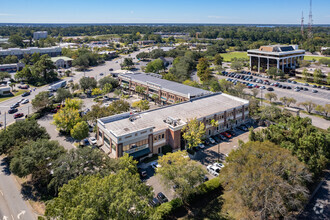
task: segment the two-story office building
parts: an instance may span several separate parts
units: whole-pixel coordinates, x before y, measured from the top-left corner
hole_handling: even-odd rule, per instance
[[[157,74],[133,73],[125,73],[127,74],[122,74],[118,76],[119,83],[122,88],[126,89],[131,92],[136,92],[136,87],[141,86],[145,88],[145,95],[151,98],[153,94],[157,95],[159,102],[165,104],[172,104],[180,102],[189,100],[192,98],[200,97],[211,93],[212,92],[201,89],[167,80],[161,78],[161,75]]]
[[[133,113],[129,112],[103,118],[97,120],[97,140],[102,146],[101,148],[113,158],[119,158],[125,154],[129,154],[137,159],[152,154],[161,153],[161,147],[165,145],[170,145],[175,150],[183,149],[185,146],[182,136],[182,129],[190,119],[196,118],[199,121],[205,123],[206,137],[214,135],[244,123],[248,120],[248,109],[249,101],[225,94],[219,93],[209,95],[197,98],[184,102],[160,108],[139,113]],[[219,122],[219,126],[213,127],[211,124],[212,119]]]
[[[18,57],[18,59],[22,59],[25,53],[26,54],[31,55],[35,53],[39,53],[41,55],[47,54],[51,57],[61,56],[62,48],[57,46],[53,46],[53,47],[40,48],[36,47],[22,48],[16,48],[0,49],[0,57],[2,57],[4,58],[9,55],[13,55]]]
[[[250,69],[260,72],[263,72],[267,70],[271,67],[275,67],[282,70],[284,72],[286,72],[297,67],[298,60],[304,60],[305,50],[299,50],[297,45],[293,45],[289,46],[285,45],[270,45],[268,46],[262,46],[258,49],[248,50],[247,54],[250,58]]]

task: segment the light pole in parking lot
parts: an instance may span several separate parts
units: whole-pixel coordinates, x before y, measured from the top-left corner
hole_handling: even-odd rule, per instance
[[[218,143],[218,162],[220,162],[220,143]]]
[[[260,104],[262,107],[262,99],[263,101],[262,96],[262,92],[263,90],[260,86],[261,96],[261,104]]]

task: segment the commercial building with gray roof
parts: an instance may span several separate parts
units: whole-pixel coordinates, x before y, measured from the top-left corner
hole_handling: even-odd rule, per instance
[[[167,103],[171,103],[171,104],[175,103],[189,100],[193,98],[199,97],[210,94],[212,93],[209,91],[194,87],[167,80],[161,78],[161,75],[157,74],[133,73],[127,73],[118,76],[119,82],[121,87],[125,88],[132,92],[136,92],[136,87],[141,86],[145,88],[145,94],[151,98],[154,94],[157,95],[158,101],[164,104]]]

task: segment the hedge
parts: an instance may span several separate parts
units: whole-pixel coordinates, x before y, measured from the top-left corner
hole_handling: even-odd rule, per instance
[[[179,198],[175,198],[177,199],[174,199],[169,202],[164,203],[157,207],[155,211],[151,217],[151,219],[155,220],[159,220],[163,219],[167,216],[171,214],[174,210],[182,206],[183,204],[182,200]]]

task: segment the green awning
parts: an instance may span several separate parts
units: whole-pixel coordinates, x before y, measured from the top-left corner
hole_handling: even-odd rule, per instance
[[[136,159],[146,155],[150,153],[151,152],[149,148],[147,148],[142,150],[129,154],[131,155],[129,156],[133,156],[134,159]]]

